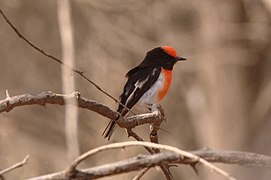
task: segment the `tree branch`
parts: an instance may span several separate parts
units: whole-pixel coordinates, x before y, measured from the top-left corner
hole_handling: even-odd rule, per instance
[[[214,171],[228,178],[229,179],[234,179],[226,172],[211,164],[205,160],[201,158],[200,157],[190,153],[171,146],[158,144],[148,142],[132,141],[133,142],[128,142],[116,143],[102,146],[87,152],[76,159],[67,170],[65,174],[69,177],[73,176],[77,166],[83,161],[99,152],[104,151],[110,149],[122,148],[132,146],[147,146],[153,148],[157,148],[163,150],[167,150],[172,151],[176,153],[182,157],[183,159],[186,158],[190,159],[194,163],[200,163],[208,168],[212,171]]]
[[[77,99],[78,103],[78,107],[83,108],[90,109],[88,110],[94,111],[106,117],[111,119],[112,118],[114,119],[118,117],[118,113],[112,110],[108,107],[104,105],[88,99],[81,97],[80,93],[76,92],[75,92],[71,94],[57,94],[50,91],[46,92],[43,92],[36,95],[26,94],[19,95],[11,97],[7,95],[6,99],[0,101],[0,113],[4,112],[8,112],[12,110],[13,108],[21,106],[30,105],[39,105],[44,106],[47,104],[52,104],[65,105],[65,99]]]
[[[135,127],[140,125],[153,123],[159,119],[163,117],[157,112],[150,113],[132,116],[125,119],[125,118],[119,115],[119,113],[100,103],[85,98],[81,96],[79,92],[75,92],[71,94],[57,94],[49,91],[47,92],[43,92],[36,95],[26,94],[19,95],[10,97],[11,96],[7,96],[5,100],[0,100],[0,113],[5,112],[10,112],[13,108],[21,106],[30,105],[39,105],[44,106],[47,104],[52,104],[65,105],[65,99],[67,100],[72,99],[76,99],[78,103],[78,107],[87,109],[95,112],[101,115],[110,119],[115,119],[120,118],[116,122],[121,128],[131,129]]]
[[[99,152],[107,150],[114,148],[121,148],[134,145],[139,145],[151,147],[148,145],[151,144],[156,147],[154,148],[162,147],[165,149],[174,149],[174,147],[150,143],[143,142],[127,142],[121,143],[112,144],[100,147],[90,151],[81,156],[68,168],[64,171],[59,172],[43,176],[37,177],[30,180],[52,179],[67,178],[67,177],[87,179],[93,179],[113,175],[134,171],[141,170],[145,168],[149,168],[167,163],[192,164],[199,163],[201,158],[206,161],[215,163],[236,164],[250,166],[258,166],[267,167],[271,168],[271,157],[259,154],[246,152],[234,151],[225,151],[203,150],[192,151],[186,153],[190,154],[199,158],[190,158],[183,154],[178,153],[174,151],[165,151],[165,152],[148,155],[139,155],[135,157],[124,160],[111,163],[90,168],[86,169],[78,170],[76,168],[79,164],[87,158]],[[231,177],[227,175],[228,180]]]

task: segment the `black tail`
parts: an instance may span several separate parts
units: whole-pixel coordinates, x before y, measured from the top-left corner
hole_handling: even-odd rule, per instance
[[[104,138],[108,138],[109,141],[115,129],[116,123],[115,121],[116,121],[120,118],[119,117],[115,120],[113,120],[112,119],[106,127],[102,134],[103,136],[104,134]],[[126,109],[125,109],[120,105],[118,109],[117,108],[117,113],[118,111],[121,115],[122,116],[124,117],[129,111]]]
[[[101,134],[104,135],[104,138],[108,138],[109,141],[115,129],[116,124],[114,120],[111,120],[107,126],[106,127],[103,133]]]

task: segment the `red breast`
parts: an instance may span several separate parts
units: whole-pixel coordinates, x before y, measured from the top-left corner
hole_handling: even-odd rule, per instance
[[[162,69],[161,73],[163,73],[165,79],[163,87],[158,93],[158,101],[160,101],[164,98],[167,93],[171,83],[172,77],[172,70],[167,70],[163,68]]]

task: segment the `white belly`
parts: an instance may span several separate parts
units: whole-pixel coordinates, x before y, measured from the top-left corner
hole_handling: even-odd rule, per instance
[[[163,73],[160,73],[160,74],[157,80],[153,86],[146,92],[143,95],[138,102],[138,105],[150,105],[158,103],[158,93],[163,89],[165,81],[165,77],[164,77]]]

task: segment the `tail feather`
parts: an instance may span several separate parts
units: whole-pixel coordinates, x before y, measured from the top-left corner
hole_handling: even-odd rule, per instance
[[[114,120],[111,120],[107,126],[106,127],[103,133],[101,134],[104,135],[104,138],[108,138],[109,141],[115,129],[116,124]]]
[[[109,141],[116,127],[116,122],[114,121],[117,121],[119,117],[115,120],[111,120],[107,126],[106,127],[102,134],[105,137],[103,138],[108,138]],[[117,113],[118,112],[122,115],[120,116],[124,116],[129,112],[126,108],[125,110],[122,106],[118,106],[120,107],[117,109]]]

